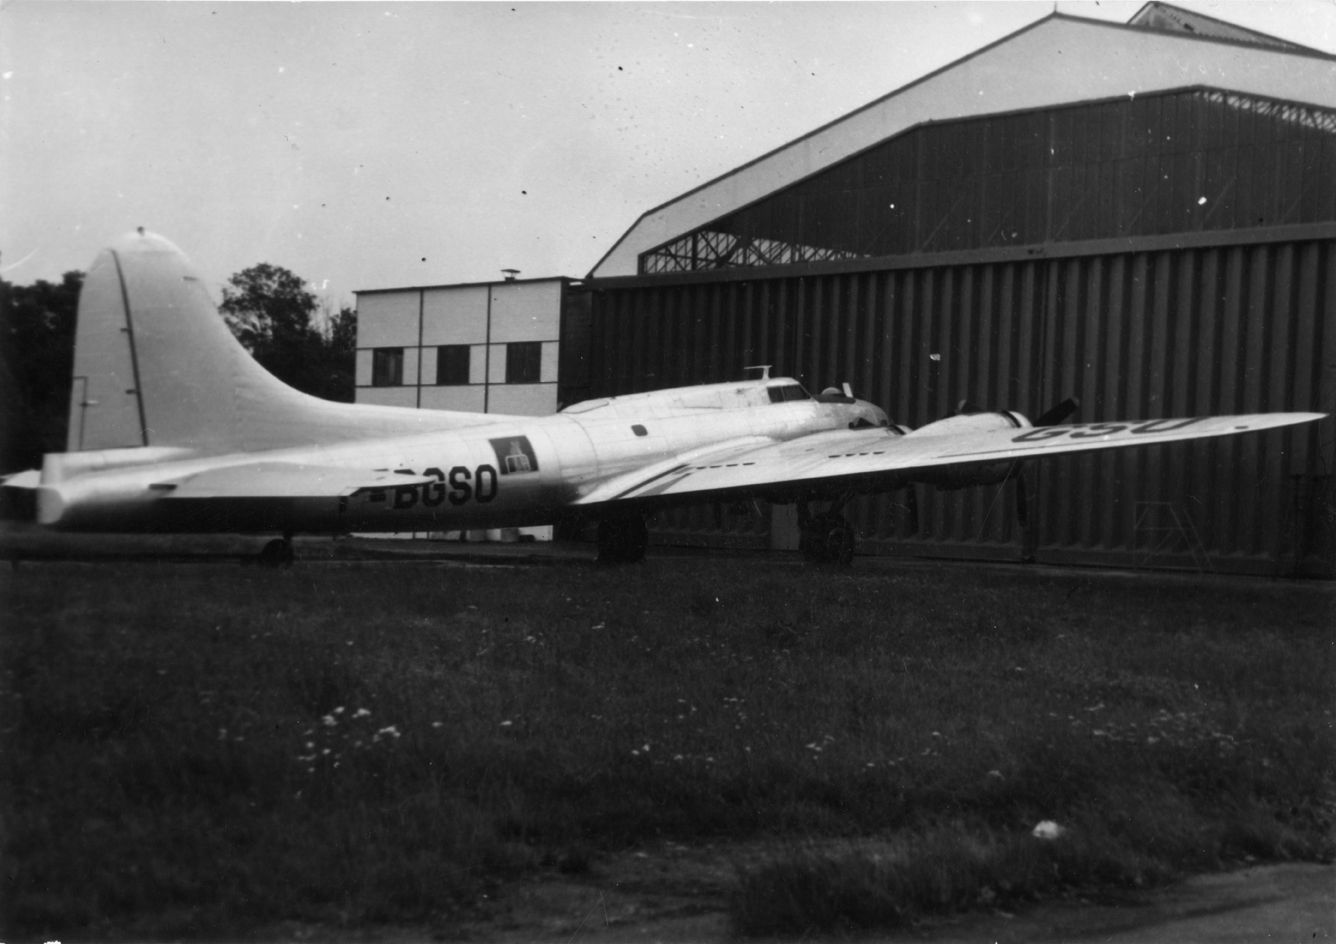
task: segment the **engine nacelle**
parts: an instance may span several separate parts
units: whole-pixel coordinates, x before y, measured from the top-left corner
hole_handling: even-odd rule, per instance
[[[907,434],[905,438],[943,435],[964,436],[970,433],[1029,428],[1033,425],[1024,415],[1010,411],[997,411],[954,415],[928,424]],[[944,469],[939,472],[925,471],[914,476],[914,482],[932,485],[940,490],[948,490],[999,484],[1012,475],[1017,465],[1013,461],[965,468]]]
[[[1033,425],[1024,415],[1010,411],[997,411],[953,415],[924,425],[907,435],[915,437],[944,435],[961,436],[976,432],[1029,428]]]

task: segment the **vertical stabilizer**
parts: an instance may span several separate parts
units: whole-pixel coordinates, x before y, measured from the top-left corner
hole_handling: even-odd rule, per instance
[[[170,241],[142,230],[120,238],[98,256],[84,282],[79,304],[68,452],[139,447],[171,447],[206,456],[429,432],[494,422],[498,416],[337,403],[315,398],[288,387],[258,364],[228,330],[191,263]]]
[[[279,382],[256,364],[227,330],[197,274],[181,252],[166,239],[140,230],[120,238],[98,256],[84,283],[79,303],[68,449],[74,451],[158,445],[187,446],[211,454],[245,448],[246,435],[236,408],[238,383],[253,387],[261,398],[267,392],[274,404],[302,396]]]
[[[133,328],[129,320],[123,284],[115,250],[109,248],[100,253],[84,281],[78,303],[75,351],[66,451],[73,452],[145,445],[143,416],[133,348]]]

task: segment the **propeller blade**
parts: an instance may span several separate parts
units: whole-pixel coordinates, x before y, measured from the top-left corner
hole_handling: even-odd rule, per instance
[[[1068,397],[1051,408],[1033,422],[1035,427],[1053,426],[1061,423],[1075,412],[1080,407],[1080,401],[1074,397]]]
[[[967,399],[963,399],[958,402],[953,415],[963,415],[976,414],[986,412],[983,408]]]

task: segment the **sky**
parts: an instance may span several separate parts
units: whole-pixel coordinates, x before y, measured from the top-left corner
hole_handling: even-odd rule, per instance
[[[173,241],[193,260],[217,300],[229,275],[262,261],[285,267],[305,279],[331,308],[352,303],[355,290],[498,280],[503,268],[520,269],[522,278],[585,275],[642,213],[1054,12],[1051,2],[660,3],[36,2],[0,3],[0,277],[20,285],[88,267],[102,246],[140,225]],[[1336,1],[1218,2],[1179,5],[1336,54]],[[1126,22],[1142,2],[1065,2],[1055,5],[1063,14]]]

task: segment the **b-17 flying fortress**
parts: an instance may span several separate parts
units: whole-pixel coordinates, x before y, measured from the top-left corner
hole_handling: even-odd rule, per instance
[[[952,488],[999,482],[1014,476],[1021,462],[1049,456],[1247,433],[1318,420],[1320,413],[1282,413],[1070,424],[1063,422],[1077,406],[1069,400],[1032,422],[1016,412],[962,412],[912,430],[893,423],[882,409],[842,389],[811,395],[792,379],[771,377],[650,392],[577,403],[552,416],[524,417],[337,403],[310,397],[283,384],[257,364],[230,333],[185,256],[168,240],[141,230],[119,239],[99,255],[84,283],[79,306],[69,452],[46,455],[42,470],[10,477],[5,486],[33,490],[38,523],[61,531],[277,533],[264,555],[274,562],[290,560],[293,533],[440,531],[597,521],[600,560],[619,564],[642,559],[647,543],[646,516],[661,508],[706,502],[759,500],[798,504],[803,547],[809,559],[849,562],[856,535],[840,511],[850,498],[924,482]],[[140,442],[124,446],[127,429]],[[831,503],[817,514],[812,503]]]

